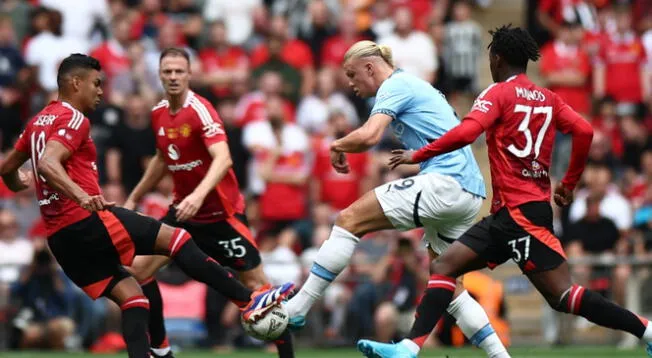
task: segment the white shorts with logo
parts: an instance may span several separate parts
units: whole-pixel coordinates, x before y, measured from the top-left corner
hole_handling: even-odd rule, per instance
[[[459,237],[473,225],[481,207],[483,198],[465,191],[457,181],[452,177],[436,173],[426,173],[403,179],[398,179],[373,189],[385,215],[397,230],[404,231],[423,226],[425,231],[424,239],[436,254],[441,254]]]

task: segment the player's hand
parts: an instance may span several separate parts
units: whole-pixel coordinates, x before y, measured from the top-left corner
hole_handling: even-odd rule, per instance
[[[391,150],[392,156],[389,161],[388,165],[390,168],[392,170],[402,164],[413,164],[417,163],[412,160],[414,152],[415,151],[409,150],[396,149],[398,150]]]
[[[176,210],[176,217],[177,221],[182,222],[192,218],[197,213],[201,206],[203,202],[203,198],[193,193],[189,194],[182,202],[177,205]]]
[[[571,204],[573,200],[573,191],[566,187],[560,182],[555,189],[554,196],[554,200],[557,205],[561,207],[567,206]]]
[[[107,209],[116,205],[116,202],[110,202],[106,201],[102,195],[96,195],[92,196],[87,196],[80,201],[80,206],[86,210],[93,212]]]
[[[134,211],[136,210],[137,205],[135,201],[128,198],[122,206],[123,208]]]
[[[34,181],[33,176],[33,172],[31,171],[24,171],[20,169],[18,169],[18,177],[20,181],[23,188],[24,189],[30,188]]]
[[[350,169],[345,153],[332,150],[330,152],[331,163],[334,168],[338,173],[342,173],[344,174],[349,173]]]

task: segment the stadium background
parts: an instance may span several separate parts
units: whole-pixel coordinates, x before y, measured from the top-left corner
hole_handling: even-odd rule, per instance
[[[571,257],[575,279],[641,312],[650,312],[647,285],[652,232],[652,104],[650,66],[652,55],[652,0],[480,0],[463,2],[451,0],[235,0],[4,0],[0,6],[0,143],[4,153],[13,145],[25,121],[56,95],[56,68],[59,61],[72,52],[86,52],[100,59],[106,75],[104,104],[91,117],[104,193],[108,200],[122,201],[140,177],[147,159],[154,151],[154,135],[149,128],[149,109],[163,94],[156,75],[160,49],[180,45],[192,52],[193,90],[212,100],[224,122],[237,175],[248,200],[248,217],[255,231],[266,272],[272,282],[303,282],[319,245],[327,238],[334,215],[366,190],[388,180],[414,173],[414,167],[391,173],[384,168],[389,150],[399,146],[390,134],[372,152],[350,156],[353,172],[347,176],[336,175],[328,164],[328,141],[362,124],[373,101],[355,99],[338,67],[348,46],[364,37],[392,45],[397,64],[429,81],[445,93],[461,116],[468,111],[476,94],[491,82],[486,55],[487,30],[507,22],[527,27],[542,46],[543,58],[528,70],[531,77],[563,94],[596,128],[590,163],[572,208],[556,213],[556,229]],[[38,347],[55,350],[110,352],[121,348],[119,313],[107,300],[90,301],[59,272],[48,253],[33,191],[14,194],[2,187],[0,199],[0,350]],[[310,326],[296,338],[299,345],[314,347],[351,347],[356,338],[371,337],[389,342],[409,326],[428,264],[418,230],[407,233],[388,231],[372,235],[361,243],[351,266],[339,279],[310,317]],[[513,346],[586,345],[632,346],[635,342],[581,320],[564,317],[550,311],[513,264],[508,264],[492,273],[485,272],[467,277],[468,288],[485,307],[502,338]],[[174,347],[225,352],[246,348],[269,349],[241,335],[236,310],[221,296],[170,267],[159,274],[169,334]],[[150,216],[163,216],[172,190],[167,179],[143,201],[140,210]],[[540,348],[515,351],[515,356],[617,356],[611,349],[554,351]],[[570,150],[568,138],[559,136],[552,179],[562,176]],[[464,345],[462,335],[445,320],[437,332],[444,345]],[[486,149],[481,139],[473,147],[489,184]],[[445,350],[430,356],[477,356],[477,351]],[[280,145],[271,128],[269,118],[283,121]],[[352,351],[301,352],[319,356],[352,355]],[[607,79],[604,90],[593,81],[604,71]],[[286,174],[287,183],[274,182],[272,173]],[[37,339],[39,327],[47,327],[48,336]]]

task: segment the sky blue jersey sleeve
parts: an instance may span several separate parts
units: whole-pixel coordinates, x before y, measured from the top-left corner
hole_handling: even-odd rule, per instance
[[[383,82],[383,83],[379,89],[370,115],[381,113],[396,119],[399,114],[405,110],[413,98],[412,91],[409,85],[400,79],[390,78]]]

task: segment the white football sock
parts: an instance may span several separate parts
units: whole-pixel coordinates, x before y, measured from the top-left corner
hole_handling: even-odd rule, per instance
[[[409,351],[415,355],[419,355],[418,354],[420,351],[420,346],[415,343],[412,340],[405,338],[398,344],[401,344],[405,346]]]
[[[286,305],[290,317],[301,316],[305,316],[316,300],[320,298],[330,283],[335,279],[338,274],[346,268],[360,239],[348,231],[338,226],[334,226],[329,238],[321,247],[313,264],[310,275],[300,290]]]
[[[642,339],[646,342],[648,343],[652,343],[652,325],[649,321],[646,328],[646,329],[642,337],[640,338]]]
[[[156,355],[161,356],[165,356],[169,351],[170,353],[171,348],[168,346],[169,347],[159,348],[150,348]]]
[[[447,310],[456,320],[456,322],[466,337],[476,346],[484,350],[490,358],[508,358],[510,357],[502,343],[490,324],[488,317],[482,306],[469,295],[466,290],[450,303]]]

